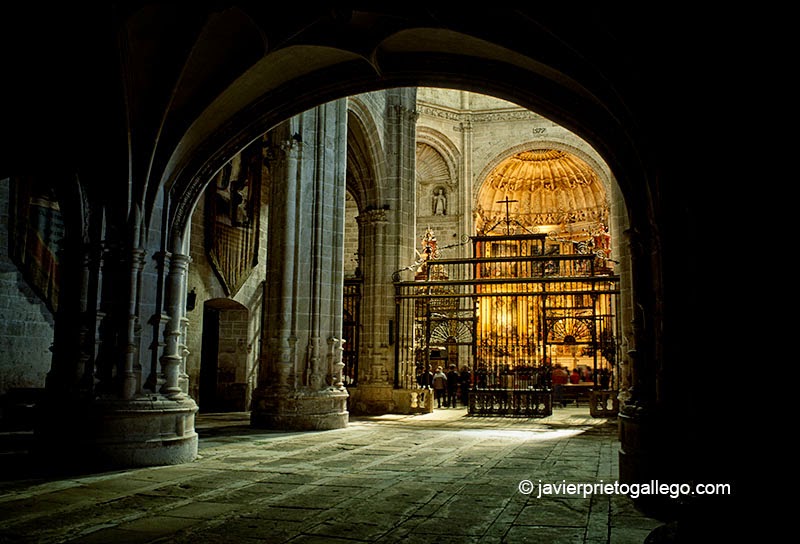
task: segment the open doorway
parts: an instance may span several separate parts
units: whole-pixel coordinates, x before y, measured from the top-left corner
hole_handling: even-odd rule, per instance
[[[249,393],[248,387],[248,333],[249,313],[247,309],[236,302],[226,299],[213,299],[205,303],[203,314],[202,345],[199,381],[199,408],[202,413],[219,412],[240,412],[247,410]]]

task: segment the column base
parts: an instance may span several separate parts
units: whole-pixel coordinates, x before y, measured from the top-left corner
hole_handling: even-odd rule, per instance
[[[349,403],[351,413],[358,415],[377,415],[389,413],[395,413],[396,403],[393,397],[394,391],[393,386],[386,384],[360,384],[351,390]]]
[[[198,454],[198,436],[195,430],[195,415],[198,409],[197,404],[189,397],[178,400],[170,400],[158,395],[129,400],[113,400],[99,399],[77,406],[46,401],[40,408],[37,420],[35,454],[42,457],[48,464],[58,463],[76,468],[87,467],[94,469],[103,467],[118,468],[181,464],[193,461]]]
[[[254,395],[253,408],[251,412],[251,423],[252,427],[282,430],[329,430],[347,427],[349,419],[349,413],[347,409],[348,394],[346,390],[329,389],[315,392],[291,391],[256,391]]]

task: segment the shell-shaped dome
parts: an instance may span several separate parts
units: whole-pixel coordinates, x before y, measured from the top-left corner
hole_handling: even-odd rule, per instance
[[[450,172],[444,159],[439,152],[429,145],[422,143],[417,143],[416,148],[416,173],[417,181],[424,184],[451,184],[451,179]]]
[[[522,151],[506,159],[493,169],[483,183],[478,198],[478,214],[486,227],[505,217],[507,200],[513,202],[509,207],[510,217],[527,227],[569,223],[602,221],[607,217],[608,205],[604,187],[594,170],[582,159],[566,151],[550,149]]]

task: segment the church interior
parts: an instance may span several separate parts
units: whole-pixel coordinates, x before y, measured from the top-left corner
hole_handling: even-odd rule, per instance
[[[626,26],[616,8],[589,8],[567,16],[561,8],[460,10],[356,7],[274,9],[256,2],[195,4],[124,2],[101,7],[3,8],[2,59],[13,84],[2,102],[5,138],[0,154],[0,302],[0,429],[5,437],[30,432],[33,458],[90,471],[190,465],[201,457],[196,423],[203,415],[245,413],[250,428],[293,433],[345,429],[353,416],[425,416],[440,410],[420,379],[429,370],[467,372],[460,386],[464,418],[547,418],[575,402],[588,417],[615,421],[620,482],[726,482],[733,486],[733,497],[640,498],[636,508],[679,529],[648,542],[704,542],[731,529],[717,522],[743,495],[733,422],[720,416],[725,391],[689,376],[716,356],[729,303],[713,285],[715,258],[697,235],[719,225],[702,170],[677,164],[672,129],[695,113],[670,73],[694,67],[681,50],[660,47],[674,15]],[[49,54],[41,59],[28,52],[34,37]],[[717,338],[704,343],[699,330]]]

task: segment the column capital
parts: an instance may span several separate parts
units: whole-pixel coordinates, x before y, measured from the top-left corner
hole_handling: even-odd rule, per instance
[[[387,209],[371,209],[361,213],[356,218],[359,225],[369,225],[379,223],[388,223]]]
[[[302,146],[302,135],[298,132],[291,137],[277,141],[273,141],[265,146],[264,157],[264,161],[271,166],[284,160],[293,153],[296,153]]]
[[[390,107],[391,109],[398,117],[403,118],[409,121],[416,122],[420,115],[420,114],[415,108],[411,108],[403,104],[392,104]]]

